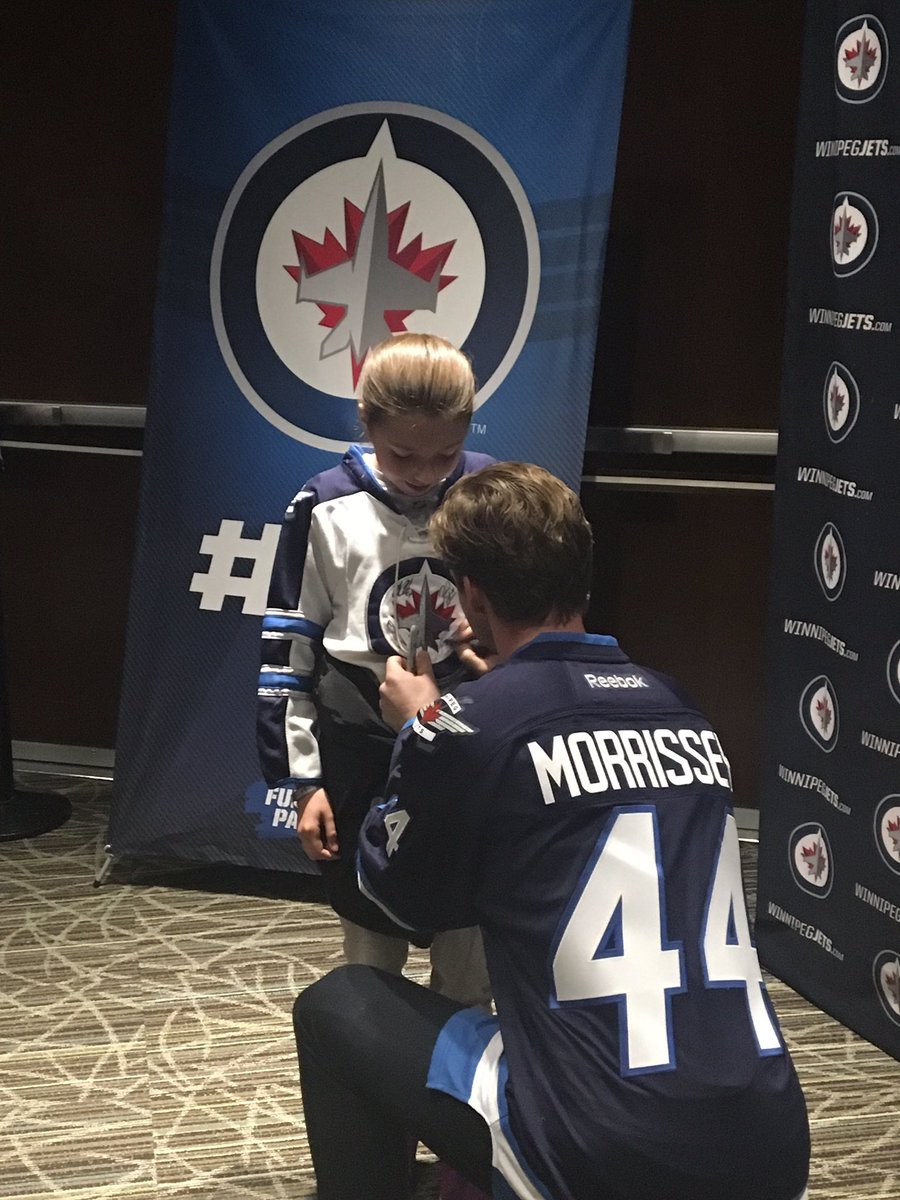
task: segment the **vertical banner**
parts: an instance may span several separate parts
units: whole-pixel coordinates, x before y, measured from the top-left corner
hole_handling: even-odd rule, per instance
[[[258,775],[254,730],[259,631],[282,513],[302,482],[338,459],[358,436],[354,388],[368,349],[396,330],[435,332],[462,346],[472,359],[479,385],[468,448],[538,462],[576,486],[580,476],[623,84],[629,0],[563,0],[551,10],[540,0],[182,0],[176,45],[151,390],[109,839],[113,855],[173,856],[303,871],[288,795],[266,790]]]
[[[892,54],[900,44],[900,8],[879,4],[877,14],[844,1],[808,4],[795,184],[773,563],[767,753],[761,800],[757,937],[763,963],[809,999],[891,1054],[900,1057],[900,523],[900,355],[897,323],[900,318],[900,79]]]

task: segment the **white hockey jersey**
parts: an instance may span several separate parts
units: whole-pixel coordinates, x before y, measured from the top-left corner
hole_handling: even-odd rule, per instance
[[[288,506],[281,532],[262,630],[262,658],[258,690],[258,741],[263,775],[270,788],[320,784],[321,766],[316,730],[322,698],[318,687],[323,659],[339,671],[346,686],[335,689],[338,719],[351,724],[370,719],[387,656],[407,653],[413,636],[427,649],[438,678],[444,678],[459,666],[450,639],[452,625],[461,614],[456,587],[428,541],[427,520],[449,486],[462,475],[494,462],[490,456],[464,452],[455,471],[444,482],[430,505],[402,507],[374,475],[362,447],[352,446],[338,465],[312,478]]]

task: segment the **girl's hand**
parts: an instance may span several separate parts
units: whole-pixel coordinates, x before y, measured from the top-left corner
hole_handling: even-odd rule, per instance
[[[311,860],[333,860],[339,858],[339,847],[333,812],[327,792],[321,786],[297,801],[298,821],[298,834],[305,852]]]

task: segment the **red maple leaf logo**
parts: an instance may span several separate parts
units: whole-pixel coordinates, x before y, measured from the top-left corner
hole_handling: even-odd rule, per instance
[[[292,234],[298,259],[297,265],[286,264],[284,268],[297,283],[303,273],[310,277],[321,271],[352,259],[355,253],[365,213],[344,197],[344,244],[328,227],[322,240],[318,241],[292,229]],[[418,234],[402,249],[400,243],[410,206],[408,202],[388,213],[388,257],[400,266],[423,279],[430,282],[438,272],[438,290],[442,290],[455,280],[457,276],[440,274],[455,244],[455,239],[426,248],[422,243],[422,235]],[[334,329],[344,317],[347,308],[340,304],[316,303],[324,315],[318,325]],[[406,331],[405,322],[412,310],[384,310],[385,323],[393,333]],[[351,350],[354,388],[357,383],[366,355],[357,361]]]
[[[819,840],[814,840],[811,845],[800,847],[801,855],[810,876],[816,880],[823,876],[825,869],[825,857],[823,848]]]
[[[888,820],[887,827],[890,832],[897,832],[900,828],[900,818],[894,820]]]
[[[838,564],[838,557],[833,545],[829,543],[825,549],[824,556],[824,567],[827,579],[830,584],[837,570]]]
[[[845,399],[842,391],[835,381],[833,382],[829,394],[829,402],[833,421],[837,421],[845,405]]]
[[[854,82],[867,79],[870,71],[877,61],[877,48],[866,38],[862,41],[857,41],[854,47],[845,51],[845,64],[848,68]]]
[[[442,705],[440,698],[427,706],[420,712],[420,721],[427,723],[437,718],[441,711]]]
[[[430,611],[446,621],[450,621],[453,617],[455,610],[454,604],[441,604],[440,599],[440,593],[428,590],[427,595],[427,601]],[[422,593],[411,588],[410,601],[398,603],[397,608],[397,615],[400,619],[410,617],[417,614],[421,611]]]
[[[850,249],[858,239],[862,228],[861,224],[854,224],[849,216],[841,215],[834,227],[834,233],[836,252],[839,257],[843,257],[849,253]]]
[[[816,701],[816,710],[823,732],[827,733],[832,719],[832,712],[828,703],[827,699],[821,699]]]

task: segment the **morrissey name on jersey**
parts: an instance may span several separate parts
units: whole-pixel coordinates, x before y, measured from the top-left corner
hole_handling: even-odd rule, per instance
[[[716,783],[731,790],[730,767],[715,733],[711,730],[655,728],[582,731],[553,737],[549,752],[537,741],[528,742],[528,747],[545,804],[555,804],[558,792],[565,790],[570,798],[610,790],[660,788]]]

